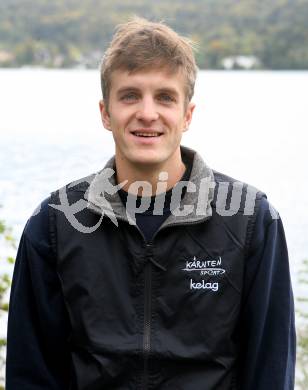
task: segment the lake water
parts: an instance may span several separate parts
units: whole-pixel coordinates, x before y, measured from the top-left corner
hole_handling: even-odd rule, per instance
[[[211,167],[251,184],[266,192],[270,201],[279,211],[284,223],[289,248],[292,276],[297,294],[297,274],[302,259],[308,257],[308,180],[307,134],[308,130],[307,107],[308,72],[229,72],[201,71],[198,78],[194,100],[197,105],[191,127],[184,135],[182,143],[197,150]],[[13,227],[13,233],[18,241],[27,219],[42,199],[48,196],[50,192],[68,182],[100,169],[114,151],[112,135],[102,127],[98,109],[100,95],[99,72],[90,70],[46,70],[30,69],[8,70],[1,69],[0,74],[0,205],[0,217]],[[2,269],[11,271],[12,267],[2,265]],[[2,255],[6,250],[2,243],[1,249]]]

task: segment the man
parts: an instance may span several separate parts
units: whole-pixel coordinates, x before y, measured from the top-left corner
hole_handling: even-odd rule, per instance
[[[136,18],[119,27],[103,60],[101,70],[103,98],[99,105],[104,128],[112,132],[115,143],[115,156],[110,159],[102,171],[71,183],[55,192],[41,204],[40,211],[28,220],[20,242],[12,285],[8,326],[7,371],[7,390],[70,389],[86,390],[111,389],[174,389],[192,390],[237,389],[246,390],[293,389],[295,352],[294,310],[287,251],[281,219],[260,191],[210,169],[197,152],[180,145],[182,133],[189,128],[195,105],[191,102],[197,70],[190,43],[163,24]]]

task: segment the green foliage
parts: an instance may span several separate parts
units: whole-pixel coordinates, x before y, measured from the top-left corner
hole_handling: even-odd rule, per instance
[[[80,65],[91,67],[97,67],[100,57],[107,46],[113,33],[115,25],[127,20],[129,16],[135,14],[154,20],[163,20],[181,34],[198,39],[200,50],[197,56],[198,66],[203,69],[208,68],[220,69],[224,58],[230,56],[256,56],[260,61],[259,67],[267,69],[308,69],[308,0],[190,0],[176,0],[169,2],[158,0],[151,2],[144,0],[137,0],[133,2],[126,0],[55,0],[51,2],[46,0],[1,0],[0,5],[0,66],[38,65],[52,67],[72,67]]]
[[[297,383],[298,389],[307,390],[308,386],[308,299],[305,295],[305,297],[300,297],[297,299],[300,309],[296,311],[298,315],[297,338],[297,365],[299,376],[298,374]],[[300,271],[300,284],[307,292],[308,284],[308,259],[303,261],[303,267]]]
[[[11,277],[7,274],[2,274],[0,277],[0,318],[3,314],[8,312],[9,305],[6,299],[6,295],[11,285]],[[16,248],[15,242],[12,236],[12,231],[5,225],[4,221],[0,220],[0,240],[10,247]],[[3,370],[5,363],[5,359],[3,356],[4,349],[6,345],[6,338],[0,338],[0,370]],[[0,258],[1,262],[5,261],[11,264],[15,261],[12,256],[7,256],[4,258]],[[0,383],[0,390],[4,389]],[[0,381],[3,382],[4,378],[0,378]]]

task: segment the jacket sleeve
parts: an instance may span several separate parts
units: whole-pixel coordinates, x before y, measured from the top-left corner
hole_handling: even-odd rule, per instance
[[[69,323],[62,296],[59,282],[56,271],[56,264],[51,252],[48,237],[48,203],[46,200],[39,214],[30,218],[23,232],[19,246],[14,270],[9,309],[7,343],[6,382],[6,390],[64,390],[69,388],[70,364],[70,355],[67,340],[69,333]]]
[[[251,253],[247,260],[246,266],[240,334],[241,345],[238,369],[240,382],[239,390],[289,390],[294,389],[295,356],[296,342],[294,319],[294,303],[290,276],[288,255],[284,231],[281,219],[273,219],[269,210],[269,204],[265,198],[261,202],[260,208],[257,218],[251,246]]]

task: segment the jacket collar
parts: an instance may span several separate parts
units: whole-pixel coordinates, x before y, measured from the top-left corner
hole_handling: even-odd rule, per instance
[[[171,207],[171,214],[164,222],[161,227],[169,225],[197,223],[209,218],[212,214],[212,209],[211,205],[214,195],[214,191],[213,187],[214,179],[213,171],[207,166],[200,155],[192,149],[181,145],[182,160],[184,156],[191,161],[192,167],[189,182],[191,182],[179,204],[175,207]],[[88,190],[88,201],[87,208],[100,215],[106,214],[117,225],[115,220],[123,220],[132,223],[132,221],[129,217],[129,210],[126,209],[117,191],[113,190],[117,187],[115,169],[115,157],[113,156],[106,164],[104,168],[96,174]],[[105,190],[106,186],[106,179],[107,175],[110,187],[112,191]],[[178,183],[174,188],[180,184]]]

